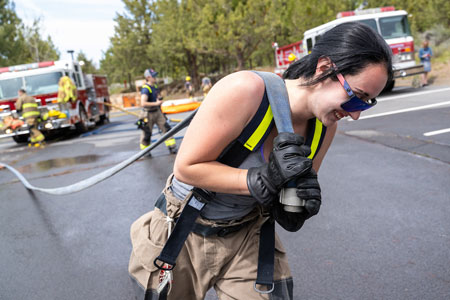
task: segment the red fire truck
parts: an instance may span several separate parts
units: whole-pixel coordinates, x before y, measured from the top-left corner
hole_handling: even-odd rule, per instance
[[[272,46],[275,50],[275,60],[276,64],[275,73],[281,77],[283,73],[294,60],[304,56],[304,51],[302,45],[302,40],[294,43],[280,47],[279,48],[277,43],[273,43]]]
[[[369,26],[379,33],[386,41],[392,50],[394,71],[394,79],[424,73],[423,65],[415,63],[414,50],[414,40],[411,33],[407,17],[407,12],[403,10],[395,10],[394,6],[350,11],[338,13],[337,19],[306,31],[302,41],[303,51],[297,51],[301,55],[296,58],[309,54],[314,45],[325,32],[342,23],[354,21],[361,22]],[[386,85],[385,90],[392,90],[396,81],[394,80]],[[282,65],[280,69],[284,71],[289,63]],[[284,53],[288,53],[290,49],[284,49]]]
[[[42,115],[47,114],[48,118],[39,123],[39,130],[45,133],[65,128],[76,129],[80,132],[85,132],[97,123],[109,121],[109,106],[104,104],[110,102],[106,76],[89,74],[83,74],[80,63],[76,61],[51,61],[21,65],[0,68],[0,138],[11,137],[18,143],[27,142],[29,132],[26,124],[12,127],[6,125],[6,119],[21,120],[20,116],[17,112],[15,106],[18,90],[22,88],[26,90],[27,94],[35,97]],[[68,102],[64,107],[57,103],[58,84],[59,80],[63,76],[68,76],[77,87],[77,100]]]

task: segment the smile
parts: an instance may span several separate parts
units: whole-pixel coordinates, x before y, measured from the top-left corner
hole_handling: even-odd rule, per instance
[[[338,120],[343,119],[341,118],[345,117],[345,115],[337,111],[334,111],[334,115],[337,119]]]

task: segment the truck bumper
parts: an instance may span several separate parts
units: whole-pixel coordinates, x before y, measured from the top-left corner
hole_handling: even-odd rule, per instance
[[[398,69],[394,69],[394,79],[399,78],[403,78],[409,76],[411,76],[423,73],[425,72],[422,64],[418,65],[415,65],[410,67]]]
[[[65,128],[71,128],[75,126],[71,124],[69,119],[57,119],[55,120],[48,120],[44,122],[41,122],[38,126],[38,130],[43,131],[43,132],[48,131]],[[0,134],[0,139],[5,138],[29,134],[28,126],[24,124],[21,128],[10,133],[6,133]]]

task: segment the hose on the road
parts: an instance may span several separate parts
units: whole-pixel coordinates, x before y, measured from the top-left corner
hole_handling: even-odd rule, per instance
[[[38,191],[49,194],[56,195],[65,195],[81,191],[98,183],[112,176],[128,166],[137,160],[169,138],[177,133],[190,124],[190,123],[197,111],[196,109],[186,118],[163,135],[153,144],[120,163],[98,174],[86,179],[68,186],[56,188],[42,188],[31,185],[23,176],[20,172],[7,164],[0,162],[0,167],[3,166],[16,175],[16,176],[23,184],[28,189],[34,191]]]

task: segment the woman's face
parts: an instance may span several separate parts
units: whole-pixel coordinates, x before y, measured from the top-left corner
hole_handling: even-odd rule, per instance
[[[359,118],[361,111],[349,112],[342,109],[341,105],[350,99],[346,91],[340,82],[329,79],[325,88],[328,90],[322,95],[326,96],[319,101],[318,110],[318,117],[325,126],[330,126],[344,117],[349,116],[355,121]],[[379,95],[385,86],[387,81],[387,72],[384,64],[370,64],[357,75],[349,75],[343,76],[356,96],[365,101],[374,98]]]

